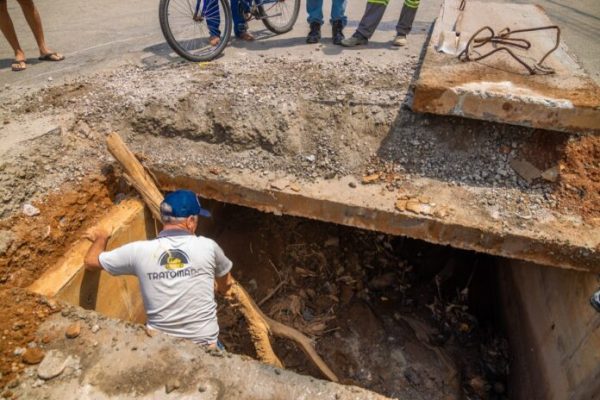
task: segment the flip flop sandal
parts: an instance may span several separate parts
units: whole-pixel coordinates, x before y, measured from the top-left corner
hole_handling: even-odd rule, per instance
[[[39,57],[39,60],[42,61],[61,61],[65,59],[64,55],[60,55],[59,57],[59,54],[55,52],[51,53],[49,53]]]
[[[17,72],[23,71],[28,68],[27,67],[26,60],[15,60],[15,61],[11,66],[12,71]]]

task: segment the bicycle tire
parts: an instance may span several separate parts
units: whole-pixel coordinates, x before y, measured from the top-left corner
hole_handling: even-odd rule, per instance
[[[288,2],[294,2],[292,13],[291,17],[287,23],[282,26],[275,25],[269,18],[261,19],[266,28],[272,32],[278,34],[282,34],[291,31],[298,17],[299,13],[301,0],[279,0],[279,2],[285,1]],[[259,5],[258,7],[262,15],[266,15],[269,10],[268,6]]]
[[[169,5],[171,4],[171,0],[160,0],[159,5],[159,20],[161,29],[167,43],[178,55],[192,62],[201,62],[210,61],[219,56],[227,45],[230,39],[232,30],[232,14],[228,0],[218,0],[218,1],[224,12],[224,23],[225,25],[222,31],[221,43],[214,47],[214,51],[201,55],[194,54],[186,50],[177,40],[173,34],[169,22]]]

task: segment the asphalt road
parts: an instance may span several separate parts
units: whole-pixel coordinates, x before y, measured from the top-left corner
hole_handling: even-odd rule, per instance
[[[10,12],[22,44],[29,57],[30,65],[26,71],[15,73],[9,70],[13,57],[12,51],[5,40],[0,39],[0,85],[10,84],[14,87],[34,87],[42,85],[50,78],[54,80],[78,76],[131,63],[153,65],[179,61],[178,57],[172,53],[164,41],[158,24],[158,1],[138,0],[105,0],[93,2],[88,0],[36,0],[42,17],[48,42],[53,49],[66,55],[67,59],[61,63],[38,62],[35,42],[25,22],[16,0],[8,0]],[[338,57],[350,55],[363,58],[376,63],[399,62],[406,58],[419,55],[430,27],[438,13],[441,0],[423,1],[418,12],[408,48],[395,50],[390,45],[402,1],[392,0],[380,28],[373,38],[369,46],[358,49],[345,49],[331,44],[329,26],[324,26],[324,44],[317,46],[304,44],[304,39],[307,32],[306,15],[303,3],[299,18],[293,30],[285,35],[274,36],[264,28],[260,22],[253,22],[250,28],[260,39],[253,43],[235,41],[226,50],[222,59],[253,57],[263,54],[273,54],[334,60]],[[600,0],[580,0],[576,2],[564,0],[540,0],[534,2],[543,6],[554,21],[563,27],[565,42],[587,70],[596,80],[600,82]],[[349,26],[346,30],[347,36],[352,33],[364,11],[365,1],[348,1]],[[330,0],[325,0],[325,9],[329,10]]]

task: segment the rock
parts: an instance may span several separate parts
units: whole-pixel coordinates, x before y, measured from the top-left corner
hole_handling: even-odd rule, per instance
[[[324,243],[324,247],[339,247],[339,237],[329,237]]]
[[[487,393],[489,386],[487,382],[483,378],[479,376],[475,376],[469,380],[468,384],[471,388],[475,394],[476,394],[480,397],[483,398],[487,397]]]
[[[25,353],[26,349],[21,347],[17,347],[13,352],[13,355],[17,356],[21,355]]]
[[[559,168],[555,166],[548,169],[541,173],[541,176],[544,180],[552,182],[556,182],[558,180],[559,174]]]
[[[377,276],[370,280],[368,284],[369,288],[379,290],[384,289],[393,285],[396,280],[396,275],[394,272],[390,272]]]
[[[96,333],[100,330],[100,326],[96,324],[92,326],[91,331],[91,332],[95,334]]]
[[[24,214],[29,217],[32,217],[40,214],[40,210],[36,207],[28,203],[26,203],[23,207],[23,214]]]
[[[34,388],[42,386],[44,384],[44,380],[37,378],[39,379],[36,379],[34,383],[33,382],[32,387],[34,387]]]
[[[181,384],[179,380],[175,378],[168,381],[165,386],[165,392],[168,394],[179,388],[180,388]]]
[[[11,245],[14,241],[15,237],[13,233],[11,231],[7,230],[0,230],[0,255],[4,255],[10,247]]]
[[[39,364],[37,372],[39,378],[46,380],[52,379],[60,375],[64,370],[67,364],[68,359],[64,355],[61,351],[57,350],[50,350],[46,355],[42,362]]]
[[[81,331],[81,325],[79,321],[68,326],[65,332],[66,337],[71,339],[75,338],[79,336]]]
[[[405,211],[406,209],[407,200],[403,199],[398,199],[395,204],[395,208],[399,211]]]
[[[509,164],[514,171],[525,180],[526,180],[528,184],[531,184],[533,180],[538,178],[541,176],[541,172],[539,169],[529,162],[524,160],[520,160],[512,159]]]
[[[366,184],[373,183],[379,180],[380,176],[380,174],[378,173],[374,173],[366,176],[363,176],[362,181],[363,184]]]
[[[424,204],[417,200],[413,199],[412,200],[408,200],[406,203],[406,210],[407,210],[416,214],[428,215],[432,215],[433,213],[433,208],[432,206],[428,204]]]
[[[283,191],[285,188],[289,186],[289,180],[285,179],[286,178],[282,178],[274,181],[270,182],[270,187],[274,189],[279,191]]]
[[[31,348],[26,350],[22,357],[23,362],[27,364],[33,365],[38,364],[44,359],[45,355],[44,351],[39,348]]]
[[[351,181],[352,182],[348,182],[350,183],[348,184],[350,188],[356,188],[357,186],[355,182]]]

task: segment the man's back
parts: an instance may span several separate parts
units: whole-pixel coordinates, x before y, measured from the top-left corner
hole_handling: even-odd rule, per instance
[[[189,234],[182,230],[163,231],[155,240],[134,242],[109,252],[104,252],[98,257],[103,268],[113,275],[136,275],[139,279],[145,307],[148,318],[148,326],[172,335],[189,339],[199,343],[213,343],[217,341],[219,330],[216,313],[216,304],[214,296],[214,278],[226,275],[233,265],[220,248],[213,240]]]

